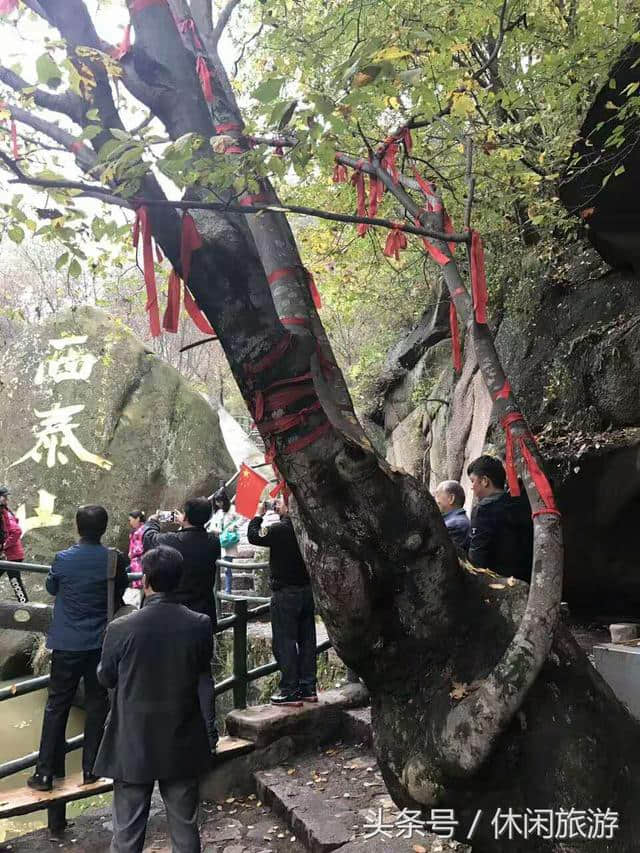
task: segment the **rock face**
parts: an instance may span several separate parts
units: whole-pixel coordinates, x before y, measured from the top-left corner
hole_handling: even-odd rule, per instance
[[[640,287],[634,275],[608,269],[591,249],[573,245],[565,257],[538,286],[506,306],[496,334],[496,345],[520,405],[545,454],[563,518],[566,554],[564,595],[572,609],[609,621],[635,620],[640,606],[640,576],[636,527],[640,512],[640,312]],[[454,382],[449,340],[441,340],[425,349],[413,367],[403,372],[397,368],[393,380],[383,388],[383,401],[373,416],[385,426],[388,459],[433,486],[443,478],[460,479],[469,494],[463,472],[469,460],[485,450],[503,452],[504,444],[502,429],[491,420],[491,403],[467,342],[462,375]]]
[[[83,307],[61,315],[21,335],[3,354],[1,376],[3,404],[0,410],[0,479],[11,487],[11,506],[22,517],[27,561],[50,563],[54,553],[75,541],[74,516],[78,504],[101,503],[108,509],[110,522],[105,542],[127,548],[129,511],[135,509],[152,510],[179,506],[189,496],[209,494],[235,470],[221,437],[217,414],[200,394],[193,391],[175,370],[158,359],[122,324],[97,309]]]

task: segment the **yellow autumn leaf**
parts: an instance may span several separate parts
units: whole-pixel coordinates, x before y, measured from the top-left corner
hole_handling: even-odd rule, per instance
[[[451,111],[453,115],[467,116],[471,115],[475,110],[475,105],[473,100],[467,93],[461,92],[454,92],[452,96],[452,106]]]
[[[375,61],[390,61],[407,57],[412,55],[410,51],[399,47],[395,47],[391,47],[385,48],[377,52],[372,58]]]

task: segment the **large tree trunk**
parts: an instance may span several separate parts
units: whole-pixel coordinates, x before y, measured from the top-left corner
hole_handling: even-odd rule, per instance
[[[376,752],[389,791],[400,808],[455,807],[462,840],[478,808],[486,811],[473,840],[474,853],[518,850],[567,852],[583,848],[573,841],[495,839],[490,821],[497,807],[522,813],[527,809],[612,809],[621,812],[621,828],[614,841],[597,840],[588,848],[600,853],[636,851],[640,829],[636,800],[640,759],[640,729],[616,700],[561,624],[556,630],[551,652],[530,690],[531,660],[526,644],[514,647],[527,605],[528,588],[460,565],[433,498],[416,480],[393,470],[377,455],[352,414],[344,381],[332,360],[321,325],[304,292],[304,281],[292,276],[289,291],[270,291],[266,275],[283,261],[293,267],[299,260],[290,230],[272,216],[250,223],[240,215],[193,211],[206,246],[194,255],[189,288],[216,330],[248,408],[255,413],[257,391],[311,372],[314,384],[296,406],[302,410],[319,397],[323,406],[285,433],[275,435],[276,462],[293,493],[317,604],[339,656],[362,677],[371,694]],[[190,132],[209,133],[210,122],[189,51],[183,45],[166,4],[153,3],[131,13],[137,37],[133,57],[124,60],[124,82],[161,119],[173,139]],[[81,0],[41,0],[48,18],[72,44],[99,44]],[[150,208],[155,235],[175,267],[179,268],[176,214]],[[537,583],[544,584],[544,569],[559,546],[546,518],[536,524]],[[141,79],[144,55],[152,57],[167,72],[161,88]],[[512,709],[486,738],[484,716],[494,700]],[[557,611],[551,608],[535,618],[538,632],[552,631]],[[308,326],[286,331],[278,316],[293,314],[308,318]],[[315,440],[293,453],[290,445],[328,423],[328,428]],[[503,673],[499,695],[487,696],[486,686],[497,671]],[[206,28],[205,2],[192,1],[196,22]],[[478,352],[484,344],[484,332],[475,329]],[[106,116],[111,105],[100,84]],[[274,439],[258,421],[267,442]],[[519,690],[523,697],[508,705]]]

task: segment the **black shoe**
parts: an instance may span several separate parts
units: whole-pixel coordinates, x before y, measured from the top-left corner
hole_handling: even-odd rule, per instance
[[[96,783],[101,777],[98,776],[91,772],[83,771],[83,785],[87,785]]]
[[[302,690],[299,695],[302,702],[314,703],[318,703],[318,696],[315,690],[311,691],[312,690]]]
[[[283,694],[281,691],[271,696],[271,704],[278,706],[301,707],[302,703],[301,699],[295,694]]]
[[[47,775],[36,772],[27,780],[27,786],[38,791],[49,792],[53,790],[53,779],[52,775]]]

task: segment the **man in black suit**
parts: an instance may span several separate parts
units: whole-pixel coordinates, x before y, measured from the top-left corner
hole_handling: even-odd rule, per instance
[[[183,569],[180,583],[172,595],[173,599],[193,610],[208,615],[215,628],[216,617],[214,585],[217,559],[222,555],[219,540],[214,533],[208,533],[205,527],[211,516],[212,508],[210,501],[205,497],[197,497],[185,501],[183,513],[177,513],[180,529],[176,532],[161,532],[157,514],[148,519],[143,536],[143,551],[162,545],[176,549],[183,556]],[[201,710],[206,723],[210,752],[215,752],[218,739],[215,715],[215,700],[212,677],[203,678],[199,686]]]
[[[198,777],[210,764],[206,729],[199,705],[198,686],[201,677],[209,677],[212,652],[212,626],[208,615],[196,613],[171,599],[171,595],[180,584],[183,557],[172,547],[159,546],[142,557],[144,600],[142,609],[112,622],[107,629],[97,677],[106,688],[114,688],[110,712],[94,768],[96,774],[114,779],[112,853],[142,853],[153,787],[157,779],[165,806],[173,848],[181,853],[201,853],[198,825]]]

